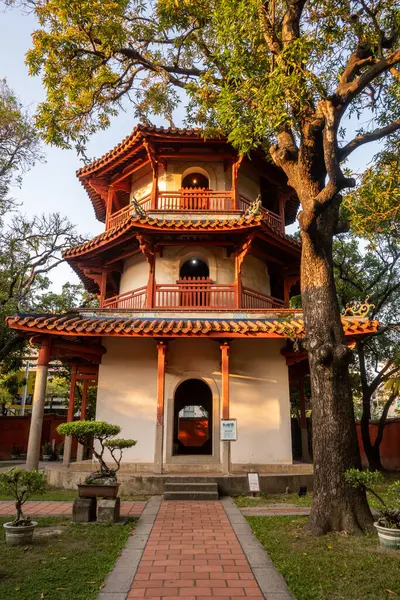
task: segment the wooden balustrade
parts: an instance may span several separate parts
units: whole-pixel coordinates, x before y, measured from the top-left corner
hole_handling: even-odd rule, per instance
[[[114,309],[125,309],[138,310],[146,308],[147,286],[144,286],[131,291],[106,299],[103,304],[103,308]]]
[[[265,208],[261,206],[260,208],[260,212],[265,220],[270,224],[272,228],[276,229],[282,232],[284,231],[284,226],[281,217],[277,214],[272,212]],[[239,196],[238,209],[244,212],[248,209],[252,202],[243,196]]]
[[[122,224],[131,216],[136,213],[135,206],[131,203],[126,206],[120,210],[112,214],[109,218],[108,222],[107,229],[112,229],[110,228],[116,227]],[[149,194],[144,197],[138,201],[138,204],[143,211],[148,211],[151,207],[151,195]]]
[[[175,284],[155,284],[154,308],[163,309],[185,308],[190,309],[204,310],[235,309],[235,284],[215,284],[207,278],[200,280],[182,278]],[[116,310],[120,309],[139,310],[147,309],[147,285],[137,289],[105,300],[102,307]],[[248,288],[242,288],[241,309],[259,310],[281,308],[285,307],[285,301],[254,291]]]
[[[155,289],[155,308],[172,308],[176,307],[183,308],[214,309],[226,308],[232,310],[235,306],[235,288],[233,284],[215,284],[206,278],[194,280],[190,278],[183,278],[176,284],[156,284]]]
[[[241,304],[242,308],[249,309],[264,309],[285,308],[285,303],[284,301],[255,291],[249,288],[242,287],[242,300]]]
[[[215,191],[191,188],[181,190],[172,192],[159,191],[157,206],[157,210],[174,211],[205,211],[218,212],[231,211],[233,207],[232,191]]]

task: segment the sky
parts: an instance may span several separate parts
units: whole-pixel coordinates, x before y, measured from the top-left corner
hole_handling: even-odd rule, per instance
[[[81,167],[82,163],[74,150],[62,150],[54,147],[44,146],[46,163],[38,164],[24,176],[21,188],[13,188],[12,196],[21,204],[21,211],[29,216],[45,212],[60,212],[76,224],[80,233],[93,237],[104,230],[104,225],[96,220],[91,202],[75,175],[76,170]],[[16,93],[23,105],[33,112],[36,106],[45,96],[40,77],[30,77],[24,61],[25,54],[31,45],[31,34],[37,27],[34,15],[21,14],[17,9],[0,12],[0,77],[6,78],[11,89]],[[114,119],[110,128],[93,136],[88,146],[88,156],[98,157],[111,149],[131,132],[136,122],[128,112],[122,112]],[[78,278],[67,264],[62,264],[51,273],[52,287],[53,291],[60,291],[62,284],[66,282],[78,283]],[[377,150],[377,145],[370,144],[354,153],[349,166],[356,171],[361,171]],[[181,109],[175,116],[176,125],[181,125],[185,110]],[[156,125],[168,125],[160,119],[154,119]],[[353,128],[349,127],[349,135]]]

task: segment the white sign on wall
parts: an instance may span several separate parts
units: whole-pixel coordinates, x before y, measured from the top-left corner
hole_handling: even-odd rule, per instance
[[[237,423],[236,419],[221,419],[221,441],[237,441]]]
[[[248,482],[249,492],[255,493],[260,491],[259,477],[258,473],[248,473]]]

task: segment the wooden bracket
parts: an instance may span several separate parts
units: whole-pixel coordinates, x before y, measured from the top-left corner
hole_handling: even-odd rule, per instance
[[[93,178],[88,180],[88,182],[91,187],[97,192],[106,203],[107,201],[108,193],[109,189],[109,185],[108,181],[104,178]]]
[[[155,254],[154,248],[150,240],[144,236],[139,234],[136,236],[139,243],[139,246],[140,250],[145,257],[150,266],[152,266],[154,262],[154,258]]]

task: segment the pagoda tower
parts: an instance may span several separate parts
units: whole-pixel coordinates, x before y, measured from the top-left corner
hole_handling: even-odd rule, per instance
[[[38,374],[34,397],[28,461],[29,466],[37,465],[44,400],[44,385],[49,357],[56,357],[72,366],[69,420],[74,418],[75,381],[98,377],[96,418],[122,426],[124,437],[139,440],[136,446],[124,454],[125,468],[138,473],[219,473],[224,475],[289,468],[293,461],[289,376],[303,387],[300,394],[303,455],[308,455],[304,394],[304,375],[307,371],[306,353],[297,347],[305,332],[301,311],[289,308],[290,296],[299,294],[301,244],[284,230],[295,221],[299,202],[282,171],[270,164],[260,150],[243,159],[223,137],[206,139],[196,130],[137,126],[123,142],[99,159],[79,170],[77,174],[92,203],[97,219],[105,223],[105,232],[67,251],[64,256],[89,291],[99,296],[100,309],[83,309],[63,315],[16,315],[8,318],[8,324],[40,346]],[[342,319],[349,343],[378,326],[366,318],[349,316]],[[67,464],[71,456],[67,447],[63,456]]]

